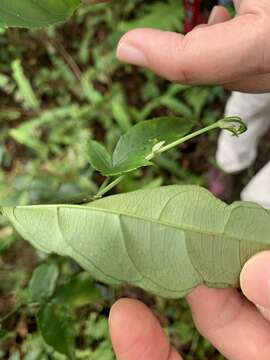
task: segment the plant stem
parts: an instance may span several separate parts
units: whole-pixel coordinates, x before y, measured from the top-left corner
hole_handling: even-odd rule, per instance
[[[100,187],[98,191],[98,193],[102,191],[108,184],[110,180],[110,179],[108,176],[103,182]]]
[[[225,129],[231,132],[233,135],[238,136],[242,133],[246,131],[246,126],[244,122],[239,117],[235,116],[226,117],[204,128],[187,135],[173,142],[161,147],[154,151],[146,157],[146,160],[152,160],[156,156],[173,148],[189,140],[212,130],[217,129]],[[102,185],[98,192],[94,197],[94,199],[100,198],[106,193],[121,182],[124,179],[125,175],[123,174],[118,177],[106,186]]]
[[[238,117],[234,116],[230,117],[227,117],[219,120],[213,124],[210,125],[204,128],[187,135],[171,143],[164,146],[163,146],[155,152],[150,154],[146,157],[147,160],[151,160],[157,155],[167,151],[191,139],[210,131],[216,129],[225,129],[232,132],[233,134],[237,136],[246,130],[246,128],[242,128],[243,124],[242,120]],[[236,124],[240,127],[238,128],[237,128],[232,124]]]
[[[15,313],[23,306],[26,304],[23,303],[21,303],[15,306],[15,307],[2,317],[0,319],[0,324],[2,324],[4,322]]]
[[[106,193],[112,189],[112,188],[116,186],[124,179],[125,175],[121,175],[106,186],[100,189],[96,195],[95,194],[94,199],[96,199],[100,198]]]
[[[185,142],[202,134],[212,130],[220,127],[218,123],[214,123],[214,124],[208,126],[204,128],[192,133],[185,136],[177,140],[162,147],[153,154],[153,153],[146,157],[147,160],[151,160],[157,155],[167,151]]]

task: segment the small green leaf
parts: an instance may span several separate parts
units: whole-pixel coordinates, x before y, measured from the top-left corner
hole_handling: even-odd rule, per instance
[[[185,119],[176,117],[162,117],[141,122],[133,127],[125,134],[121,137],[113,153],[113,164],[115,168],[124,168],[132,170],[137,167],[149,165],[149,161],[146,160],[147,155],[151,154],[154,145],[162,141],[167,142],[165,143],[171,142],[185,135],[192,129],[193,125]]]
[[[82,272],[74,277],[64,285],[60,286],[57,290],[53,299],[54,302],[65,304],[67,306],[75,307],[79,307],[85,305],[96,302],[97,300],[101,299],[101,294],[96,287],[92,277],[86,272]]]
[[[22,27],[37,28],[52,25],[67,20],[71,16],[73,12],[80,4],[80,0],[6,0],[1,0],[0,15],[0,26],[7,27]]]
[[[154,119],[141,122],[133,127],[122,136],[120,137],[112,156],[110,156],[106,149],[101,144],[91,141],[88,148],[90,164],[104,175],[109,176],[115,176],[132,171],[143,166],[148,166],[152,164],[146,157],[153,153],[153,147],[160,142],[167,143],[172,142],[180,138],[189,133],[193,126],[191,123],[182,118],[176,117],[161,117]]]
[[[49,298],[53,294],[58,276],[59,274],[57,266],[53,264],[48,265],[44,264],[34,270],[32,277],[29,283],[28,289],[31,297],[31,301],[36,302],[41,302]]]
[[[37,320],[39,329],[44,340],[47,344],[51,346],[57,351],[61,353],[66,355],[71,360],[75,359],[75,339],[76,337],[75,324],[73,319],[68,312],[66,308],[54,303],[50,303],[40,308],[37,314]]]
[[[93,168],[101,172],[101,173],[105,173],[110,169],[112,168],[112,160],[111,156],[107,150],[103,145],[96,141],[92,140],[91,139],[87,145],[88,155],[88,157],[90,162]]]

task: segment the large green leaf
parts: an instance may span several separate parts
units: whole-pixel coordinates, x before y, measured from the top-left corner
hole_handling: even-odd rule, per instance
[[[184,119],[177,117],[162,117],[141,122],[128,130],[124,135],[120,137],[112,156],[108,152],[104,146],[95,141],[90,141],[88,145],[88,150],[89,160],[92,166],[106,176],[113,176],[132,171],[143,166],[147,166],[152,164],[147,158],[151,153],[155,145],[161,142],[169,143],[182,137],[191,131],[193,124]]]
[[[185,295],[201,283],[214,287],[238,286],[240,272],[245,262],[254,254],[262,250],[270,249],[270,212],[257,205],[251,203],[237,202],[231,205],[227,205],[219,200],[206,190],[196,186],[169,186],[150,190],[144,190],[108,197],[83,206],[75,205],[59,205],[4,207],[1,212],[9,218],[21,235],[36,247],[47,252],[52,252],[72,257],[96,278],[110,284],[129,283],[165,297],[177,298]]]
[[[67,20],[71,16],[73,12],[80,4],[80,0],[0,0],[0,26],[15,27],[24,27],[37,28],[52,25]]]

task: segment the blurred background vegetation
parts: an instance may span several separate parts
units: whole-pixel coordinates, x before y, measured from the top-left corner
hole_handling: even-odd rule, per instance
[[[24,204],[72,202],[95,192],[103,179],[90,167],[84,152],[84,142],[91,137],[104,142],[108,148],[112,149],[120,134],[139,121],[157,116],[173,114],[183,116],[201,126],[209,125],[221,116],[227,95],[221,87],[189,87],[170,83],[157,77],[149,71],[121,64],[115,57],[116,44],[124,32],[135,27],[146,26],[181,32],[184,13],[180,0],[118,0],[111,3],[82,7],[67,24],[45,30],[33,31],[14,29],[0,29],[0,204]],[[224,359],[195,330],[190,313],[185,301],[168,301],[128,287],[117,289],[95,282],[71,260],[54,256],[47,256],[35,251],[25,242],[20,239],[4,219],[0,219],[0,312],[2,319],[0,323],[0,359],[20,360],[66,359],[42,340],[38,329],[35,315],[43,302],[53,298],[55,303],[62,312],[60,318],[68,331],[69,346],[76,349],[76,359],[107,360],[114,359],[108,333],[107,318],[111,304],[122,295],[139,298],[152,308],[176,347],[189,360],[219,360]],[[206,174],[214,159],[217,133],[210,133],[163,155],[157,161],[158,166],[140,170],[128,175],[115,191],[124,192],[140,188],[159,186],[165,184],[192,184],[207,185]],[[35,282],[40,286],[37,293]],[[63,342],[63,332],[60,337]]]

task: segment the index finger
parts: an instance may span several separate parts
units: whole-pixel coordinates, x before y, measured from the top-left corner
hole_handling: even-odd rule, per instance
[[[116,354],[117,360],[136,360],[140,359],[145,360],[183,360],[182,358],[170,344],[159,323],[150,310],[142,303],[136,300],[128,299],[121,299],[116,302],[111,309],[109,321],[111,336],[114,350]]]

